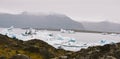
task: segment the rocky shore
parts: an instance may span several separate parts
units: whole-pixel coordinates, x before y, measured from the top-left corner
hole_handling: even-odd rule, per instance
[[[33,39],[28,41],[24,41],[13,38],[10,38],[6,36],[2,35],[0,35],[0,59],[120,59],[120,43],[106,44],[108,45],[100,46],[96,46],[90,47],[86,49],[81,49],[80,51],[74,52],[70,51],[66,51],[63,49],[57,49],[53,47],[45,42],[37,39]]]

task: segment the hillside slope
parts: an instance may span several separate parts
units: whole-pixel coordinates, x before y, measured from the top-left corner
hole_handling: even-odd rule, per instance
[[[120,59],[120,43],[109,44],[102,46],[96,46],[90,47],[86,49],[81,49],[80,51],[74,52],[70,51],[66,51],[62,49],[55,49],[55,48],[40,40],[35,39],[27,41],[23,41],[15,39],[13,39],[3,35],[0,35],[0,59],[26,59],[24,58],[29,59]]]
[[[8,59],[15,55],[20,54],[26,55],[30,57],[32,59],[49,59],[64,55],[66,53],[64,52],[68,52],[67,51],[60,49],[55,49],[55,48],[40,40],[34,39],[35,40],[23,41],[19,40],[10,38],[6,36],[0,35],[0,59],[1,59],[1,56],[6,56],[4,57]]]

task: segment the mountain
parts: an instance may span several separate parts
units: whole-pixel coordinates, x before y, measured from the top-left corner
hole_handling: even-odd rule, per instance
[[[72,29],[83,30],[84,28],[81,23],[72,20],[72,19],[65,15],[57,14],[42,15],[35,15],[27,13],[16,14],[12,14],[2,13],[0,15],[0,26],[2,27],[6,27],[13,26],[23,28],[28,27],[37,28],[41,28],[56,29],[62,29],[60,28],[67,29]]]
[[[85,30],[94,31],[108,32],[119,32],[120,34],[120,24],[112,22],[107,21],[104,21],[100,22],[81,22],[83,25],[85,29]]]

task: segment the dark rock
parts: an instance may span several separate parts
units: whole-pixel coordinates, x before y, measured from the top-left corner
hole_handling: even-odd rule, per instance
[[[115,57],[111,56],[106,56],[106,58],[104,59],[117,59]]]
[[[13,56],[9,59],[30,59],[28,56],[20,54],[18,54]]]
[[[0,56],[0,59],[8,59],[4,56]]]
[[[120,59],[120,50],[117,50],[117,52],[116,50],[114,54],[117,59]]]
[[[27,46],[24,50],[32,52],[39,52],[39,48],[34,46]]]
[[[67,59],[69,57],[65,56],[60,56],[60,58],[58,59]]]

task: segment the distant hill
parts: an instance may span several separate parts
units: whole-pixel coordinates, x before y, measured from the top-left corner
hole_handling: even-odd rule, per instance
[[[0,27],[8,27],[13,26],[21,28],[27,28],[29,27],[41,29],[62,29],[60,28],[67,29],[83,30],[83,31],[85,30],[90,31],[94,31],[109,32],[119,32],[120,34],[120,24],[107,21],[97,22],[77,22],[73,20],[69,17],[65,15],[57,14],[40,14],[38,15],[26,13],[16,14],[10,14],[4,13],[0,13]]]
[[[62,29],[60,28],[67,29],[73,29],[82,30],[85,28],[82,26],[83,25],[77,22],[72,20],[72,19],[65,15],[57,14],[42,15],[36,15],[25,13],[18,14],[14,15],[16,14],[11,14],[1,13],[0,16],[0,27],[8,27],[13,26],[22,28],[29,27],[36,28],[40,28],[55,29]]]
[[[96,31],[109,32],[119,32],[120,34],[120,24],[112,22],[107,21],[103,21],[101,22],[81,22],[83,25],[86,31],[87,30],[92,31]]]

